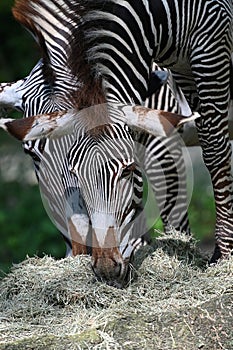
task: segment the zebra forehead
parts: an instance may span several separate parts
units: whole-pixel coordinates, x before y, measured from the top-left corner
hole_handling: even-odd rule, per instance
[[[106,124],[98,126],[93,130],[89,130],[83,134],[77,136],[77,140],[71,148],[69,154],[69,158],[72,159],[75,153],[77,158],[78,154],[82,154],[91,150],[91,152],[102,152],[102,150],[105,150],[105,154],[114,151],[117,156],[120,152],[126,155],[132,154],[132,150],[134,149],[134,140],[131,133],[129,130],[128,126],[124,124],[120,125],[116,124]]]
[[[131,138],[130,140],[124,139],[114,139],[106,137],[97,138],[90,137],[85,136],[71,147],[68,157],[69,162],[73,168],[84,166],[85,169],[88,166],[90,169],[94,164],[98,164],[98,170],[100,170],[102,166],[112,163],[121,165],[125,166],[134,161],[135,156],[134,153],[134,143]]]

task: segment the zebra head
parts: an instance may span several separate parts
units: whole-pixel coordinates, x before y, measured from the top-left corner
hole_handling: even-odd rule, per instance
[[[143,172],[138,163],[135,145],[137,131],[146,132],[155,136],[163,136],[168,135],[174,130],[174,126],[178,126],[197,117],[184,118],[178,115],[149,109],[150,108],[123,105],[114,107],[108,107],[108,111],[114,109],[114,117],[111,112],[109,119],[105,118],[99,123],[93,117],[91,126],[87,123],[89,112],[71,110],[36,116],[18,120],[0,120],[1,126],[22,141],[27,141],[46,137],[55,138],[68,133],[75,132],[75,140],[68,154],[68,161],[70,165],[70,170],[76,175],[80,191],[87,209],[88,217],[84,220],[87,230],[81,224],[80,220],[73,221],[73,231],[75,231],[76,243],[73,239],[72,245],[89,245],[91,241],[92,250],[92,263],[93,269],[98,278],[120,288],[129,282],[133,255],[135,249],[141,241],[141,237],[145,232],[141,232],[135,236],[134,230],[141,220],[137,216],[142,209],[143,179]],[[103,111],[103,107],[98,107],[97,110]],[[91,240],[88,236],[91,231]]]
[[[143,188],[142,173],[136,158],[134,140],[128,126],[120,123],[115,123],[101,126],[84,134],[73,146],[70,151],[68,157],[71,171],[74,172],[77,177],[80,189],[90,218],[92,254],[92,266],[95,273],[98,278],[118,287],[129,281],[129,263],[138,237],[134,237],[133,229],[134,223],[137,218],[138,209],[142,207],[142,200]]]

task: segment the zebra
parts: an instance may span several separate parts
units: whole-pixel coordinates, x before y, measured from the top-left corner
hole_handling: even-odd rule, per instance
[[[65,152],[73,141],[71,137],[65,144],[63,140],[46,140],[46,145],[44,144],[45,140],[40,141],[38,144],[26,142],[24,146],[25,151],[31,155],[34,161],[37,175],[42,193],[47,193],[49,189],[46,201],[50,207],[50,217],[52,216],[54,223],[62,233],[65,239],[67,247],[67,255],[71,255],[71,244],[72,236],[74,237],[76,233],[73,223],[71,220],[72,216],[76,218],[73,212],[69,214],[65,211],[64,205],[68,203],[70,207],[78,204],[80,208],[76,209],[77,214],[86,210],[83,207],[82,199],[78,191],[78,185],[76,177],[71,174],[70,172],[64,173],[67,169],[65,156]],[[140,144],[145,144],[148,148],[150,162],[152,156],[157,158],[159,155],[158,149],[161,153],[169,155],[167,148],[169,146],[168,142],[161,143],[160,139],[152,137],[149,138],[144,135],[141,139]],[[84,244],[80,245],[80,236],[72,241],[73,255],[88,253]],[[16,91],[17,98],[10,101],[7,99],[7,95],[12,97],[15,94],[7,94],[4,96],[6,101],[5,105],[17,106],[17,109],[23,110],[23,106],[20,103],[18,97],[19,92],[25,92],[21,85],[20,89]],[[65,176],[65,184],[59,184],[59,171],[62,171]],[[34,73],[39,71],[42,63],[40,62],[33,70],[29,76],[30,78],[34,76]],[[31,86],[27,79],[22,79],[21,82],[27,81],[27,86]],[[157,144],[156,153],[153,150],[153,146]],[[176,201],[176,195],[172,191],[171,194]],[[165,212],[170,212],[172,211],[170,207],[168,207]],[[153,174],[155,179],[158,181],[159,177]],[[150,169],[157,170],[153,167],[147,167]],[[59,147],[55,144],[53,143],[55,142],[59,143]],[[44,168],[43,164],[46,160],[46,165]],[[152,184],[158,185],[153,180]],[[173,176],[174,178],[174,169],[172,169]],[[9,84],[4,85],[9,88]],[[14,84],[10,87],[14,89]],[[51,184],[51,183],[55,178],[55,182]],[[165,167],[168,163],[166,160]],[[175,190],[171,186],[171,190]],[[180,215],[180,207],[178,211]],[[68,223],[67,225],[66,219],[68,219]],[[137,243],[141,243],[140,239]],[[32,80],[35,84],[35,79]],[[2,102],[5,100],[2,97]],[[153,179],[153,176],[148,176]],[[16,85],[18,86],[18,81]],[[145,164],[147,163],[145,159]]]
[[[97,111],[102,123],[114,122],[112,129],[108,127],[97,128],[97,124],[88,118],[95,130],[94,135],[88,131],[81,135],[81,140],[77,139],[69,151],[70,164],[81,185],[85,203],[92,191],[84,186],[84,176],[79,171],[77,166],[82,160],[73,156],[82,154],[83,159],[89,155],[87,146],[86,152],[81,153],[80,144],[87,138],[90,142],[90,136],[99,137],[113,138],[120,125],[125,138],[123,143],[129,147],[126,156],[119,154],[119,149],[115,148],[114,159],[120,157],[124,158],[107,168],[103,166],[102,176],[109,177],[110,182],[120,177],[125,167],[131,180],[127,185],[133,196],[125,196],[120,220],[111,216],[103,216],[106,225],[100,236],[96,236],[95,231],[101,218],[89,212],[91,222],[94,227],[93,238],[97,240],[94,250],[93,268],[97,274],[122,285],[127,278],[129,267],[129,262],[133,254],[134,246],[124,251],[122,244],[130,241],[130,233],[125,224],[126,235],[116,234],[116,221],[121,222],[125,217],[129,224],[133,219],[141,192],[141,187],[139,179],[142,175],[134,159],[132,129],[149,131],[149,133],[166,135],[167,123],[160,117],[165,116],[176,125],[183,123],[183,118],[176,117],[144,107],[152,61],[155,60],[159,65],[170,68],[183,87],[185,95],[193,108],[199,108],[202,117],[196,119],[196,123],[205,163],[211,175],[216,200],[216,247],[211,262],[215,262],[219,259],[228,256],[232,249],[232,194],[230,168],[230,157],[231,153],[227,127],[227,117],[230,58],[232,50],[232,1],[214,1],[206,0],[186,1],[178,0],[157,2],[142,0],[137,2],[120,0],[98,1],[90,1],[80,4],[75,1],[69,2],[70,7],[81,16],[81,20],[75,16],[74,22],[77,24],[72,32],[71,70],[73,74],[82,85],[74,95],[78,112],[72,110],[31,117],[30,122],[7,121],[3,126],[24,141],[36,138],[70,132],[75,125],[77,130],[83,130],[87,121],[83,116],[84,109],[90,107],[92,111]],[[25,19],[23,11],[20,12],[20,4],[34,20],[34,25],[41,15],[37,8],[48,10],[47,2],[55,6],[59,1],[45,2],[36,0],[36,6],[31,6],[35,1],[17,1],[16,6],[19,15]],[[112,238],[116,240],[115,249],[107,253],[104,244]],[[90,106],[106,103],[110,112],[110,118],[106,118],[106,110]],[[137,197],[135,181],[139,182]],[[107,195],[112,195],[110,188]],[[127,213],[126,208],[131,208]]]
[[[31,72],[28,77],[15,82],[0,85],[0,104],[23,111],[25,117],[35,114],[55,111],[67,107],[69,99],[64,97],[67,93],[67,86],[72,89],[72,80],[66,64],[66,54],[63,50],[62,60],[56,60],[56,53],[51,46],[51,40],[47,39],[46,44],[50,59],[50,67],[48,66],[47,57],[40,60]],[[36,172],[40,185],[42,194],[46,194],[45,205],[57,227],[62,233],[65,239],[67,247],[67,255],[71,255],[71,246],[69,230],[67,226],[65,208],[66,202],[72,200],[72,207],[81,201],[76,178],[67,171],[65,155],[71,146],[73,141],[71,136],[65,137],[56,144],[56,140],[44,140],[32,143],[24,143],[25,152],[31,155],[34,161]],[[161,210],[161,216],[164,223],[165,231],[172,226],[181,231],[189,232],[189,227],[186,206],[185,180],[183,176],[183,161],[179,149],[177,156],[177,160],[175,164],[167,149],[171,141],[165,138],[161,143],[160,138],[148,137],[144,135],[140,137],[140,144],[147,148],[147,155],[143,161],[144,167],[153,172],[149,177]],[[167,76],[164,71],[159,69],[154,63],[146,105],[154,107],[158,105],[167,111],[180,112],[178,104],[173,95],[176,90],[170,74],[167,86],[162,87],[159,95],[154,93],[161,86],[160,77],[165,80]],[[174,187],[176,187],[179,182],[180,206],[173,205],[178,201],[174,192]],[[53,86],[48,83],[47,73],[56,76]],[[65,171],[65,184],[59,182],[59,174]],[[176,167],[179,168],[179,181],[175,177]],[[162,162],[160,154],[166,155],[166,162]],[[181,184],[183,180],[183,196],[181,201]],[[165,178],[160,176],[162,165]],[[157,190],[165,187],[167,191]],[[155,169],[158,162],[160,169]]]
[[[76,203],[80,202],[78,188],[77,179],[67,171],[65,156],[73,142],[72,136],[65,136],[60,140],[40,140],[37,142],[27,142],[23,144],[25,152],[31,156],[34,162],[36,172],[43,195],[47,193],[46,199],[44,196],[45,205],[56,227],[61,231],[66,243],[67,249],[66,256],[71,255],[71,241],[66,219],[67,214],[64,209],[64,205],[68,199],[72,199]],[[174,183],[179,182],[179,189],[181,193],[181,182],[184,172],[184,165],[182,157],[180,154],[181,149],[178,149],[177,160],[175,164],[172,156],[168,162],[169,152],[169,143],[173,142],[166,138],[162,140],[151,136],[147,138],[145,134],[141,136],[139,144],[144,145],[148,151],[145,158],[141,156],[144,166],[154,173],[148,176],[151,183],[161,210],[161,216],[163,220],[165,231],[172,226],[181,231],[188,233],[190,232],[186,207],[186,199],[181,202],[182,208],[180,206],[176,212],[174,204],[177,199],[174,193]],[[45,80],[43,72],[44,66],[43,59],[41,59],[32,70],[28,76],[13,83],[4,83],[0,84],[0,105],[6,108],[13,108],[24,113],[25,117],[35,114],[46,112],[52,112],[65,107],[60,95],[57,99],[51,97],[51,89]],[[152,88],[150,93],[151,97],[147,99],[147,105],[156,106],[158,104],[168,111],[177,112],[181,110],[174,96],[175,90],[172,86],[174,83],[170,74],[168,80],[168,85],[162,86],[167,78],[167,74],[154,65],[151,81]],[[168,194],[170,191],[170,198],[163,190],[162,194],[165,198],[158,198],[159,194],[158,190],[165,180]],[[63,172],[66,167],[65,184],[58,184],[59,178],[59,174]],[[165,178],[160,175],[156,172],[161,171],[161,166],[169,168],[169,171],[162,170],[165,174]],[[55,84],[55,91],[54,96],[64,93]],[[173,178],[177,176],[175,167],[180,168],[179,173],[179,181]],[[176,220],[169,218],[173,209],[176,214]],[[166,162],[161,162],[161,154],[167,154]],[[184,183],[183,196],[186,196]],[[156,165],[159,161],[159,169],[156,169]],[[59,141],[59,148],[55,143]],[[46,166],[40,166],[44,164],[46,158]],[[171,169],[171,162],[174,163]],[[169,181],[169,176],[173,179]],[[56,81],[60,79],[56,77]],[[153,101],[149,101],[152,97]]]

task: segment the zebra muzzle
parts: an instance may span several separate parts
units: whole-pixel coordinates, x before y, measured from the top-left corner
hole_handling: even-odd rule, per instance
[[[100,246],[97,237],[98,236],[93,228],[92,243],[92,268],[98,280],[102,281],[110,285],[115,287],[120,288],[126,287],[129,282],[128,276],[130,276],[129,269],[129,259],[123,259],[122,255],[117,245],[115,233],[114,228],[110,227],[107,232],[103,246]]]

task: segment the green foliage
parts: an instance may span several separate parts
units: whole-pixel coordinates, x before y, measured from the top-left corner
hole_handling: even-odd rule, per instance
[[[14,0],[1,0],[0,7],[1,13],[4,14],[8,14],[10,12],[13,5],[14,4]]]
[[[6,270],[12,263],[21,261],[27,254],[32,255],[36,254],[40,256],[46,253],[58,257],[64,256],[65,249],[63,240],[45,213],[41,200],[38,187],[19,183],[4,183],[0,177],[0,233],[1,237],[0,254],[0,270]],[[20,24],[15,21],[11,12],[15,0],[1,0],[0,3],[0,64],[0,81],[13,81],[27,75],[40,57],[39,50],[35,42],[31,36]],[[5,145],[7,149],[16,142],[2,131],[0,134],[0,146]],[[21,115],[18,113],[14,113],[14,117]],[[21,148],[20,143],[16,147]]]
[[[63,257],[65,253],[65,248],[63,239],[59,234],[57,230],[48,217],[43,208],[38,186],[32,186],[24,184],[14,183],[1,183],[0,188],[0,196],[1,200],[0,213],[1,243],[0,248],[0,269],[5,270],[11,262],[17,263],[24,259],[27,254],[30,256],[36,255],[41,256],[48,254],[57,257]]]
[[[215,226],[215,207],[214,202],[213,195],[208,193],[208,192],[204,187],[202,192],[200,187],[204,186],[199,185],[197,189],[195,190],[193,194],[191,203],[189,207],[189,213],[190,225],[194,234],[197,239],[204,240],[213,239],[214,235],[213,234]]]
[[[0,81],[12,81],[23,77],[28,74],[30,70],[39,58],[39,50],[35,42],[31,36],[20,24],[15,21],[11,12],[12,5],[14,4],[14,0],[0,0],[0,24],[1,22],[0,31]]]

